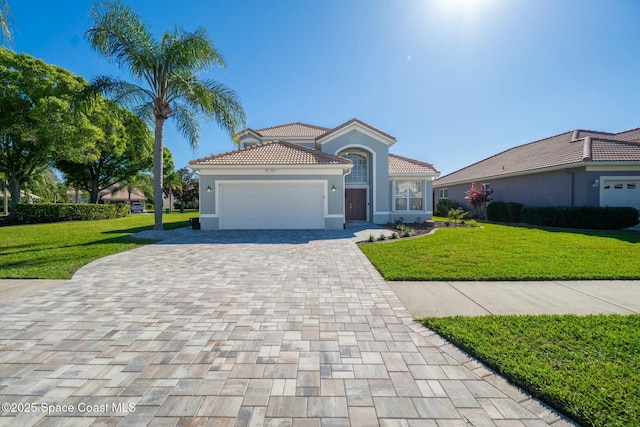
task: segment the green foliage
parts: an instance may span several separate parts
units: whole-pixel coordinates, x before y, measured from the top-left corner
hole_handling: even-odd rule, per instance
[[[520,223],[522,220],[522,211],[523,205],[519,203],[513,202],[493,201],[487,205],[487,219],[494,222],[515,223]]]
[[[392,239],[398,239],[399,235],[398,237],[398,233],[394,232],[393,231],[390,237]]]
[[[461,208],[456,208],[458,209],[450,209],[447,214],[447,217],[449,221],[456,223],[461,221],[469,214]]]
[[[387,238],[387,236],[383,233],[381,233],[378,238],[377,240],[382,241],[386,240]]]
[[[640,408],[638,401],[640,388],[640,315],[599,315],[581,316],[570,315],[566,316],[502,316],[460,317],[439,319],[433,318],[423,319],[424,324],[474,356],[551,406],[566,414],[582,425],[589,426],[623,426],[640,425]]]
[[[522,220],[528,224],[567,228],[612,230],[630,227],[638,224],[639,213],[637,209],[629,207],[597,207],[585,206],[583,207],[524,207],[522,210]]]
[[[375,240],[375,236],[372,234],[370,234],[368,240],[370,242],[374,242]]]
[[[60,159],[56,162],[56,168],[62,172],[67,183],[72,187],[89,192],[89,203],[97,203],[100,191],[108,188],[117,183],[127,181],[141,172],[150,170],[152,166],[153,152],[153,136],[144,122],[132,113],[119,107],[111,102],[98,97],[87,110],[87,115],[90,122],[99,128],[100,132],[96,136],[92,149],[79,159],[72,160]]]
[[[19,201],[21,186],[27,181],[38,175],[55,160],[61,158],[73,160],[92,152],[91,145],[101,130],[90,123],[84,112],[85,103],[80,102],[80,98],[87,85],[83,79],[59,67],[47,64],[42,61],[25,54],[15,53],[0,46],[0,140],[0,172],[5,174],[12,197],[11,216],[16,217],[16,206]]]
[[[637,267],[640,263],[640,233],[631,231],[588,231],[573,232],[568,230],[544,229],[493,224],[483,224],[483,228],[441,228],[435,233],[414,239],[400,240],[391,244],[362,246],[361,249],[387,280],[587,280],[610,279],[640,279],[640,271]]]
[[[108,220],[59,222],[55,223],[11,226],[0,227],[0,278],[30,278],[53,279],[69,279],[77,269],[98,258],[132,249],[151,242],[129,238],[132,233],[151,229],[153,225],[153,215],[130,215],[126,217]],[[187,227],[189,217],[195,215],[192,211],[182,214],[173,213],[162,217],[166,229]]]
[[[89,204],[19,204],[17,208],[18,220],[22,223],[41,223],[62,221],[83,220],[91,220],[121,218],[129,214],[129,206],[125,204],[107,204],[103,205]]]
[[[452,200],[444,199],[440,199],[437,204],[436,209],[436,215],[446,217],[451,209],[457,209],[461,207],[460,203],[456,201]]]

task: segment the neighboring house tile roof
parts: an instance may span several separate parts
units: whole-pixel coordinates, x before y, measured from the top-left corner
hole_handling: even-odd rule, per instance
[[[389,154],[389,175],[437,175],[441,172],[432,164],[408,158],[393,154]]]
[[[236,166],[259,165],[351,165],[351,160],[336,156],[296,144],[284,141],[275,141],[238,150],[211,156],[191,161],[189,164],[195,166]]]
[[[310,137],[314,138],[327,132],[330,129],[298,122],[287,124],[271,127],[255,130],[255,132],[264,137],[276,137],[280,138],[295,137]]]
[[[512,148],[447,175],[437,180],[434,185],[439,186],[452,183],[465,182],[511,174],[532,172],[549,168],[581,164],[587,162],[640,161],[640,142],[632,142],[640,136],[640,130],[635,129],[617,134],[580,130],[564,133],[537,141]]]

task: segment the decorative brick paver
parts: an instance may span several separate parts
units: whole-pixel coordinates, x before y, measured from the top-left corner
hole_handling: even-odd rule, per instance
[[[404,426],[571,425],[570,421],[531,398],[432,332],[413,321],[400,301],[354,243],[353,231],[209,232],[186,230],[176,238],[98,260],[80,269],[71,281],[1,305],[0,330],[0,425],[36,425],[269,426]],[[369,231],[361,231],[359,239],[367,239]]]

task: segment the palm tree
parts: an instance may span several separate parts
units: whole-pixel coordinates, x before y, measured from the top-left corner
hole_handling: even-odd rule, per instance
[[[94,26],[87,31],[86,36],[93,48],[117,66],[130,72],[138,84],[106,76],[94,79],[94,86],[121,104],[131,107],[142,117],[155,121],[154,166],[154,230],[162,230],[162,180],[164,124],[167,119],[175,118],[176,127],[188,140],[192,148],[196,149],[200,133],[199,118],[214,119],[218,125],[232,135],[245,124],[245,115],[236,93],[218,81],[200,78],[198,74],[214,66],[225,68],[225,63],[204,28],[198,28],[193,33],[177,28],[170,32],[165,32],[159,41],[154,38],[148,27],[132,9],[118,2],[100,4],[92,8],[91,15]]]

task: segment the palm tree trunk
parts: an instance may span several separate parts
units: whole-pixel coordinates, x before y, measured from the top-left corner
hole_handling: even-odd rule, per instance
[[[154,153],[154,162],[153,166],[154,176],[154,230],[163,230],[162,218],[163,200],[163,194],[162,190],[163,186],[163,149],[164,127],[164,118],[156,117],[155,130]]]

